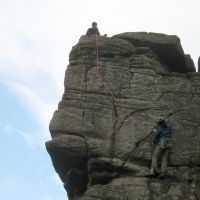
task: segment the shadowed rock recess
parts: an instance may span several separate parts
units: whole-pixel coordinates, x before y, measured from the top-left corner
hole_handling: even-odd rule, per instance
[[[100,36],[98,40],[99,48],[99,60],[100,70],[104,80],[111,89],[118,102],[115,106],[112,97],[99,79],[96,69],[96,37],[81,36],[78,44],[73,47],[69,57],[69,64],[66,71],[64,84],[65,88],[64,94],[50,123],[50,129],[52,140],[46,143],[47,150],[51,157],[55,169],[62,181],[70,199],[77,200],[200,200],[200,73],[196,73],[193,62],[189,55],[185,55],[182,48],[178,37],[164,34],[138,32],[130,32],[108,37]],[[146,139],[154,123],[155,116],[164,116],[173,123],[172,135],[173,145],[169,160],[168,177],[163,180],[157,178],[151,179],[144,177],[149,171],[151,161],[152,147]]]

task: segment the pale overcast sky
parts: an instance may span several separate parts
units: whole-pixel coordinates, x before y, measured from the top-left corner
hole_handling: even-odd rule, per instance
[[[185,53],[191,54],[194,61],[195,65],[200,54],[200,11],[200,0],[194,0],[104,0],[0,0],[0,25],[1,29],[0,38],[0,109],[1,113],[0,118],[1,131],[0,136],[0,144],[1,148],[0,153],[1,159],[0,182],[0,199],[13,200],[62,200],[67,199],[66,194],[53,168],[49,157],[44,147],[44,141],[51,139],[48,130],[48,125],[53,113],[53,111],[57,109],[57,105],[63,94],[63,87],[64,73],[68,63],[68,55],[72,46],[78,42],[80,36],[84,34],[93,21],[97,21],[100,32],[109,36],[128,31],[132,32],[137,31],[156,32],[175,35],[179,35]]]

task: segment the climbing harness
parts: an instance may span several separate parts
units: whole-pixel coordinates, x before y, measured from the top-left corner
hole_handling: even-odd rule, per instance
[[[98,35],[96,35],[96,68],[97,76],[99,80],[100,82],[101,80],[101,82],[110,96],[112,97],[113,104],[116,106],[116,104],[120,105],[119,104],[117,100],[113,94],[112,90],[108,84],[104,81],[102,74],[100,71],[99,60],[99,48],[98,39]]]

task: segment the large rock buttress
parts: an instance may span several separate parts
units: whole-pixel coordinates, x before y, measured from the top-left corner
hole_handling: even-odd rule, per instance
[[[200,200],[200,194],[200,74],[195,72],[194,64],[189,55],[185,55],[182,48],[178,37],[152,33],[122,33],[111,38],[100,36],[98,40],[99,60],[100,70],[104,81],[111,90],[118,103],[113,103],[112,98],[105,86],[99,79],[96,67],[96,38],[82,36],[77,45],[73,47],[69,57],[70,61],[66,71],[65,80],[65,92],[50,123],[50,129],[52,140],[45,144],[52,159],[53,164],[62,181],[68,193],[69,199],[90,200],[106,199],[121,200],[190,200]],[[164,116],[173,123],[172,135],[173,146],[170,156],[168,169],[169,177],[163,180],[157,179],[149,179],[145,177],[149,170],[151,159],[152,147],[146,139],[154,123],[155,116]]]

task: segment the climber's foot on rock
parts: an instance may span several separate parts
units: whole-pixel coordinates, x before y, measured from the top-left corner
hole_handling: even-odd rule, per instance
[[[151,178],[155,178],[159,175],[156,173],[152,173],[152,172],[148,174],[147,173],[146,177]]]

